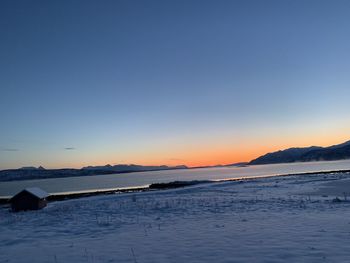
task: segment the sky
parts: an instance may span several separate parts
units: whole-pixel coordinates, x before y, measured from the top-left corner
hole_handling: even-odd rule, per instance
[[[295,146],[330,145],[350,140],[349,102],[350,94],[350,1],[342,0],[275,0],[218,0],[138,0],[93,1],[89,0],[62,1],[2,0],[0,7],[0,169],[42,165],[47,168],[76,167],[123,163],[150,165],[166,164],[170,165],[185,164],[190,166],[224,164],[250,160],[264,153]]]

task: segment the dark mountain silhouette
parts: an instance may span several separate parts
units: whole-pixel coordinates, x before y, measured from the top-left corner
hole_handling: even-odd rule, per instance
[[[124,164],[112,165],[114,166],[107,164],[109,165],[101,166],[92,166],[84,167],[80,170],[87,171],[92,171],[99,172],[97,171],[106,172],[125,172],[123,173],[128,172],[149,171],[164,170],[175,169],[185,169],[188,167],[184,165],[174,166],[168,166],[164,165],[158,166],[147,166],[131,164]]]
[[[328,147],[321,147],[315,146],[303,148],[292,148],[284,150],[266,154],[253,160],[249,163],[250,165],[265,164],[287,163],[296,162],[324,161],[342,160],[346,159],[350,159],[350,141],[341,144]]]
[[[225,164],[219,164],[215,165],[201,166],[191,167],[190,169],[208,168],[212,168],[229,167],[246,167],[248,164],[248,162],[237,162],[239,163]]]
[[[4,170],[0,171],[0,181],[29,180],[34,179],[57,178],[69,177],[98,175],[107,174],[128,173],[132,172],[153,171],[167,170],[180,169],[188,169],[188,167],[184,165],[174,166],[168,166],[164,165],[158,166],[148,166],[136,165],[132,164],[130,165],[125,165],[121,164],[119,165],[94,166],[90,166],[79,169],[68,168],[62,169],[46,169],[42,167],[24,167],[17,169],[12,169]]]

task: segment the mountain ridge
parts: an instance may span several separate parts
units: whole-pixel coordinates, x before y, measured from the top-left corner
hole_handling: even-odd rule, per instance
[[[108,164],[104,166],[90,166],[84,167],[80,169],[69,168],[55,169],[46,169],[41,166],[37,168],[32,166],[24,167],[17,169],[9,169],[0,171],[0,181],[31,180],[35,179],[58,178],[70,177],[99,175],[108,174],[115,174],[137,172],[156,171],[167,170],[184,169],[188,169],[188,167],[184,165],[170,166],[165,165],[153,166],[147,166],[131,164],[118,164],[113,166]]]
[[[339,160],[350,159],[350,140],[343,143],[337,145],[333,145],[328,147],[313,146],[307,147],[295,147],[268,153],[250,161],[248,165],[270,164],[285,163],[301,162],[322,161],[332,161]]]

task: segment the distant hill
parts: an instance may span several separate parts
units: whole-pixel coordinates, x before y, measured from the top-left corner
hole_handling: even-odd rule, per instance
[[[248,162],[239,162],[237,163],[236,163],[224,165],[226,167],[246,167],[248,164]]]
[[[328,147],[323,147],[315,146],[303,148],[292,148],[266,154],[255,159],[250,162],[249,165],[267,164],[286,163],[299,162],[322,161],[328,161],[339,160],[350,159],[350,141],[341,144]]]
[[[201,166],[191,167],[190,169],[208,168],[214,168],[231,167],[244,167],[248,165],[248,162],[238,162],[240,163],[224,164],[226,165],[222,164],[212,165],[205,166]]]
[[[168,166],[164,165],[158,166],[148,166],[136,165],[132,164],[128,165],[119,164],[121,165],[91,166],[85,167],[81,169],[74,169],[70,168],[64,169],[46,169],[42,167],[24,167],[17,169],[12,169],[4,170],[0,171],[0,181],[28,180],[36,179],[55,178],[71,177],[80,176],[86,176],[107,174],[128,173],[132,172],[153,171],[167,170],[180,169],[187,169],[188,167],[184,165],[174,166]]]
[[[184,165],[172,166],[163,165],[159,166],[146,166],[131,164],[128,165],[124,164],[117,164],[119,165],[93,166],[84,167],[80,170],[85,171],[93,172],[91,171],[106,173],[104,172],[122,173],[131,172],[152,171],[164,170],[177,169],[187,169],[188,167]]]

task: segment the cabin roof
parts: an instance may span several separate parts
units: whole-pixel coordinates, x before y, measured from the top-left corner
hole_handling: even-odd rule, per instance
[[[49,194],[43,190],[37,187],[29,187],[31,188],[26,188],[15,195],[10,199],[12,199],[19,194],[24,191],[29,193],[34,196],[40,199],[45,198],[48,196],[49,196]]]

